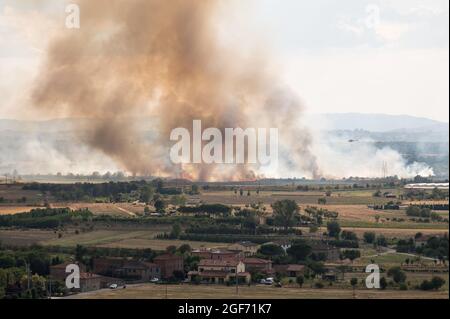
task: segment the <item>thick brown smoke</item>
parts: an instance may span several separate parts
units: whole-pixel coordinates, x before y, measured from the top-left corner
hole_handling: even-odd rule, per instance
[[[249,63],[232,48],[222,46],[217,35],[214,17],[219,4],[218,0],[95,0],[80,0],[81,29],[66,30],[57,38],[52,41],[48,51],[47,61],[39,77],[33,96],[34,104],[46,112],[55,112],[66,116],[90,118],[90,127],[83,127],[82,141],[105,153],[131,173],[173,176],[179,168],[174,167],[168,162],[170,130],[179,127],[191,128],[193,119],[201,119],[204,127],[230,128],[239,127],[280,127],[280,141],[286,151],[279,156],[287,158],[286,163],[300,169],[306,175],[317,177],[319,173],[315,158],[310,151],[311,138],[294,120],[302,109],[297,99],[285,90],[278,89],[276,76],[267,71],[266,62]],[[181,168],[183,176],[195,179],[209,180],[218,179],[251,179],[259,174],[254,168],[239,165],[225,171],[213,165],[193,165]],[[148,116],[153,115],[155,121],[148,122],[159,135],[150,143],[133,125],[132,118]]]

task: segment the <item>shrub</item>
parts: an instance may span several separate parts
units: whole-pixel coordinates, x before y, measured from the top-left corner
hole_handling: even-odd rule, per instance
[[[384,290],[387,288],[388,284],[385,277],[382,277],[380,280],[380,287],[383,291]]]
[[[405,273],[402,271],[400,267],[393,267],[388,270],[388,276],[393,278],[394,282],[398,284],[403,283],[405,282],[407,277]]]
[[[364,237],[364,241],[369,244],[374,243],[374,242],[376,238],[376,234],[373,232],[365,232],[363,236]]]
[[[321,282],[316,282],[315,284],[315,288],[320,289],[324,288],[324,284]]]
[[[440,277],[434,276],[431,281],[425,280],[423,281],[419,287],[420,289],[425,291],[432,290],[438,290],[445,284],[445,280]]]

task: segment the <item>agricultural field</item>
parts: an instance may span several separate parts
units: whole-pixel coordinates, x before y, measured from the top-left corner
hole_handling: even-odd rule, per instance
[[[434,262],[432,259],[424,257],[419,258],[418,256],[414,256],[410,254],[402,253],[398,253],[390,251],[383,253],[375,253],[371,255],[361,256],[363,257],[359,258],[355,264],[360,265],[366,265],[369,263],[373,262],[381,266],[386,268],[391,267],[394,265],[404,264],[407,259],[413,260],[417,260],[417,262],[424,266],[433,266]]]
[[[287,199],[296,201],[302,212],[310,205],[339,213],[338,221],[342,229],[355,232],[358,236],[362,236],[364,232],[371,231],[390,237],[403,238],[411,237],[420,232],[426,235],[440,235],[448,233],[448,223],[438,222],[430,222],[426,223],[410,221],[404,209],[398,210],[375,210],[368,207],[368,205],[387,203],[390,199],[379,197],[373,197],[373,189],[332,190],[330,196],[326,196],[325,191],[312,190],[308,191],[299,191],[286,186],[284,190],[271,190],[266,187],[257,193],[255,189],[250,189],[250,197],[245,189],[242,196],[230,189],[224,190],[204,190],[197,195],[186,195],[187,202],[218,203],[244,208],[252,204],[258,203],[264,207],[267,216],[272,215],[271,204],[279,200]],[[45,194],[52,208],[58,208],[68,207],[73,210],[87,209],[95,215],[106,215],[123,218],[138,218],[144,215],[145,204],[137,202],[98,203],[92,202],[63,202],[54,200],[49,194]],[[6,215],[27,212],[39,206],[30,205],[30,201],[42,201],[44,194],[33,190],[23,190],[20,185],[0,185],[0,197],[8,203],[0,203],[0,215]],[[89,236],[95,237],[99,235],[99,244],[106,245],[118,245],[122,247],[129,247],[134,245],[160,247],[161,243],[148,243],[148,238],[135,238],[131,235],[120,242],[103,238],[102,234],[95,232]],[[404,203],[419,204],[442,204],[446,201],[419,201],[404,201]],[[448,219],[449,211],[435,211],[440,217]],[[382,189],[398,196],[402,189]],[[326,198],[327,204],[318,205],[318,198]],[[65,241],[65,234],[58,244],[64,245],[72,240]],[[20,204],[16,202],[25,196],[27,203]],[[93,240],[87,240],[89,244]]]
[[[68,203],[60,204],[58,203],[57,207],[68,207],[74,210],[81,209],[88,209],[93,213],[97,215],[109,215],[114,216],[135,217],[144,213],[144,209],[145,205],[140,204],[140,205],[129,203]]]
[[[43,208],[39,206],[10,206],[2,205],[4,206],[0,206],[0,215],[9,215],[27,212],[31,211],[32,209]]]
[[[173,246],[178,247],[182,245],[187,244],[193,249],[200,249],[198,248],[211,249],[225,247],[225,248],[230,244],[224,243],[217,243],[198,241],[174,240],[162,240],[146,238],[133,238],[104,244],[96,245],[96,247],[111,248],[123,248],[144,249],[148,248],[159,251],[163,251],[169,246]]]
[[[415,236],[419,232],[425,235],[441,235],[448,234],[448,228],[441,228],[437,229],[425,228],[427,229],[417,228],[410,229],[404,228],[394,228],[372,227],[342,227],[343,230],[351,231],[355,233],[359,237],[361,238],[365,232],[374,232],[379,235],[383,235],[389,238],[410,238]],[[325,230],[325,228],[322,229]]]
[[[118,230],[96,230],[78,234],[72,233],[64,233],[62,237],[41,242],[41,244],[55,246],[72,247],[78,244],[89,247],[90,246],[95,246],[113,243],[122,241],[132,239],[149,236],[154,236],[160,232],[156,231],[146,231]]]
[[[170,227],[161,227],[156,229],[152,228],[145,230],[103,230],[97,230],[79,234],[74,234],[74,232],[66,233],[60,238],[53,238],[50,240],[41,241],[40,244],[54,246],[73,247],[79,244],[88,247],[120,248],[143,249],[150,248],[154,250],[163,251],[169,246],[180,246],[183,244],[188,244],[193,248],[214,248],[228,245],[224,243],[213,243],[197,241],[165,240],[155,239],[155,236],[170,231]]]
[[[161,254],[174,251],[180,254],[180,247],[187,244],[192,249],[227,249],[232,242],[251,241],[258,244],[288,241],[294,245],[293,239],[303,239],[306,246],[325,244],[335,253],[335,257],[310,253],[301,259],[288,250],[273,257],[259,250],[255,257],[273,260],[274,266],[289,264],[301,264],[309,270],[302,289],[296,283],[297,278],[277,272],[282,288],[257,285],[255,279],[252,285],[239,287],[239,298],[307,299],[312,298],[364,298],[383,299],[402,298],[447,299],[449,285],[448,266],[439,259],[443,253],[426,246],[422,251],[412,238],[422,238],[424,243],[434,235],[439,242],[439,249],[445,246],[445,237],[448,233],[449,210],[435,210],[433,216],[428,210],[428,218],[407,216],[405,201],[395,209],[376,209],[372,206],[400,201],[396,198],[374,197],[374,189],[346,189],[328,193],[316,190],[302,191],[281,187],[266,187],[257,193],[256,189],[244,189],[242,195],[230,188],[218,190],[201,189],[198,194],[193,192],[178,193],[161,191],[141,200],[149,184],[144,181],[136,184],[57,185],[57,191],[38,188],[43,192],[22,190],[19,186],[3,187],[3,201],[0,205],[0,243],[7,249],[39,249],[53,254],[63,252],[66,258],[74,258],[76,250],[83,252],[96,251],[102,254],[123,257],[122,253],[137,260],[148,258],[141,253]],[[127,289],[103,290],[75,295],[69,298],[156,298],[236,298],[235,287],[220,285],[154,285],[143,283],[127,285]],[[364,290],[364,279],[367,275],[362,269],[373,262],[381,267],[383,276],[388,282],[385,291]],[[299,208],[300,215],[292,215],[291,224],[286,227],[280,219],[280,206],[271,207],[275,203],[293,211]],[[424,281],[430,281],[436,275],[446,282],[432,292],[420,290]],[[395,283],[386,271],[399,266],[407,277],[406,281]],[[46,205],[32,205],[27,198],[45,198]],[[309,277],[309,271],[315,272],[314,263],[322,264],[324,271]],[[339,228],[338,235],[331,235],[329,224],[336,224]],[[403,190],[386,188],[382,190],[399,196]],[[366,242],[365,233],[374,233],[376,241]],[[351,279],[358,279],[354,296]],[[323,278],[330,273],[336,275],[330,282]],[[416,269],[403,268],[413,260]],[[341,266],[355,266],[349,271],[341,271]],[[430,201],[411,201],[419,206]],[[36,208],[42,208],[30,214],[21,214]],[[189,254],[183,257],[189,262]],[[421,215],[424,208],[418,208]],[[412,241],[412,246],[404,246]],[[160,214],[147,214],[156,211]]]
[[[229,287],[218,285],[202,285],[198,286],[194,285],[163,285],[140,284],[136,285],[128,285],[126,289],[111,290],[107,289],[79,294],[68,297],[70,299],[170,299],[249,299],[350,299],[354,298],[359,299],[448,299],[448,292],[441,291],[437,292],[425,292],[413,290],[409,291],[394,291],[356,290],[354,295],[351,289],[339,289],[327,288],[321,289],[301,288],[277,288],[258,285],[254,286],[240,286],[237,294],[234,286]]]
[[[133,217],[143,215],[144,211],[144,205],[138,205],[130,203],[79,203],[61,203],[57,202],[51,205],[51,207],[56,208],[69,208],[73,210],[86,209],[97,215],[108,215],[112,216]],[[7,215],[28,212],[34,209],[43,208],[43,206],[15,205],[0,205],[0,215]]]
[[[13,229],[0,229],[0,243],[5,245],[24,246],[28,246],[38,244],[45,241],[58,238],[56,232],[52,230],[26,229],[21,230]]]
[[[356,195],[351,191],[340,192],[327,197],[326,196],[325,192],[314,192],[316,191],[304,192],[297,191],[287,192],[283,191],[277,192],[262,191],[257,195],[255,191],[251,192],[251,196],[247,196],[245,191],[243,196],[236,194],[232,191],[213,191],[211,192],[207,191],[198,196],[199,200],[205,203],[221,203],[229,205],[250,204],[257,202],[261,202],[268,205],[272,204],[276,201],[285,199],[294,200],[300,205],[317,205],[319,198],[323,198],[326,197],[327,203],[331,205],[349,205],[353,204],[358,205],[363,205],[384,204],[390,201],[386,199],[373,197],[371,192],[355,191]]]
[[[11,185],[11,184],[6,185],[4,184],[0,184],[0,199],[4,200],[0,202],[0,206],[3,205],[9,204],[13,205],[25,199],[26,199],[27,204],[39,205],[43,203],[44,197],[42,193],[38,191],[24,190],[20,184]],[[52,200],[51,196],[48,196],[49,200]]]

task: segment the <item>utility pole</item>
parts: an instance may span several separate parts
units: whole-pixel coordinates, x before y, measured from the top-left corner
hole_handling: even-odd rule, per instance
[[[382,174],[384,179],[387,178],[388,174],[388,165],[386,161],[383,161],[382,164]]]
[[[239,265],[241,262],[241,256],[239,252],[238,263],[236,267],[236,295],[239,296]]]
[[[238,274],[238,270],[236,267],[236,275],[235,279],[236,283],[236,294],[238,297],[239,293],[239,289]]]
[[[51,275],[49,275],[49,299],[53,298],[52,297],[52,286]]]
[[[30,266],[28,262],[25,262],[27,277],[27,288],[29,291],[30,287]]]

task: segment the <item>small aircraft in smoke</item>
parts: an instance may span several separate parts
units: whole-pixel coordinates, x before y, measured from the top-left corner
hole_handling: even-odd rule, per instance
[[[350,143],[354,143],[359,141],[360,140],[351,139],[347,141]]]

